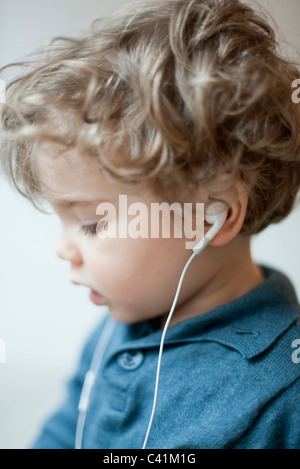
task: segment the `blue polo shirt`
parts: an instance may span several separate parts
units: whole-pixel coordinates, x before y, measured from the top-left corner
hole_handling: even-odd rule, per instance
[[[151,449],[300,449],[300,365],[296,348],[300,335],[299,319],[300,309],[293,286],[284,274],[261,265],[265,278],[264,282],[244,296],[206,313],[186,320],[173,326],[167,331],[162,360],[157,405],[147,447]],[[127,449],[137,449],[142,448],[152,408],[158,353],[162,331],[156,330],[153,320],[129,325],[115,322],[115,329],[105,349],[91,394],[83,429],[82,448]],[[112,318],[105,318],[89,340],[84,350],[76,376],[69,382],[67,399],[58,412],[48,420],[33,447],[43,449],[74,448],[78,411],[78,404],[84,379],[105,325]]]

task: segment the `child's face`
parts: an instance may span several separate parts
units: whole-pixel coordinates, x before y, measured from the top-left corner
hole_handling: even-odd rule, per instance
[[[99,171],[96,158],[89,156],[81,156],[74,151],[68,153],[63,156],[55,156],[48,151],[41,151],[38,156],[38,170],[40,179],[44,187],[44,194],[59,216],[62,223],[62,231],[56,247],[57,255],[70,263],[70,281],[87,287],[99,295],[92,295],[96,304],[108,305],[111,315],[117,320],[130,323],[161,316],[169,312],[175,293],[181,272],[192,251],[185,248],[185,238],[130,238],[100,239],[95,230],[95,226],[101,217],[95,213],[100,202],[112,202],[118,209],[118,199],[120,194],[128,196],[128,206],[134,202],[143,202],[149,207],[152,202],[162,201],[149,191],[140,196],[132,191],[126,192],[118,185],[107,181]],[[196,283],[187,282],[181,293],[181,302],[194,294],[199,285],[199,276]],[[90,201],[87,205],[62,205],[67,200]],[[94,225],[94,233],[80,234],[80,228],[87,225]],[[117,212],[117,223],[123,223],[124,215]]]

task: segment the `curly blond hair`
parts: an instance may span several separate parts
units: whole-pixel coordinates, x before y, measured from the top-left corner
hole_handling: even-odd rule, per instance
[[[300,109],[291,99],[291,84],[299,75],[296,65],[281,56],[273,28],[264,16],[238,0],[165,0],[158,2],[135,5],[120,16],[94,23],[86,34],[76,38],[64,37],[55,38],[51,43],[24,62],[9,65],[3,68],[20,67],[22,73],[7,86],[7,101],[1,112],[1,153],[2,169],[20,192],[34,203],[42,193],[35,169],[34,147],[40,142],[50,141],[60,146],[61,150],[73,148],[98,158],[100,170],[108,177],[130,184],[150,185],[162,191],[166,197],[179,195],[179,188],[200,184],[208,187],[220,173],[243,180],[249,194],[248,210],[242,230],[244,234],[258,233],[267,226],[284,218],[292,209],[300,184]]]

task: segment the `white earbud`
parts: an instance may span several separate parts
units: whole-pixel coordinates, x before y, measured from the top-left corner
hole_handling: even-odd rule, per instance
[[[225,202],[219,201],[214,201],[207,206],[205,210],[205,219],[208,223],[213,225],[206,234],[196,245],[193,249],[194,253],[198,255],[209,243],[216,235],[220,230],[224,224],[226,220],[228,212],[229,207]]]

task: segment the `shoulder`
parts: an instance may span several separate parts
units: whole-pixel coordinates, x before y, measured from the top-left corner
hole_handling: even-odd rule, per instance
[[[300,449],[300,375],[293,382],[284,387],[276,396],[270,396],[269,400],[264,405],[243,434],[232,446],[236,449],[243,449],[247,448],[258,449]]]

